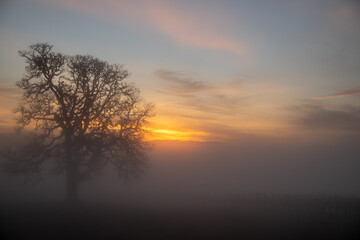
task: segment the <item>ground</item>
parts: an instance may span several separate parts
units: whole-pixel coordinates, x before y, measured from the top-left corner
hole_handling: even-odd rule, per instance
[[[1,239],[357,239],[360,235],[359,227],[360,219],[360,202],[358,198],[296,198],[282,197],[280,198],[233,199],[212,204],[177,205],[157,206],[116,206],[97,203],[89,203],[81,202],[75,205],[58,202],[25,202],[1,203]]]

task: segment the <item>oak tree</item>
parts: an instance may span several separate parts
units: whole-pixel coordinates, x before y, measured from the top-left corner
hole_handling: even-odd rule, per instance
[[[46,43],[38,43],[29,46],[28,50],[18,52],[27,61],[24,76],[16,85],[23,90],[23,97],[17,109],[17,123],[20,130],[27,126],[32,130],[32,140],[21,149],[8,155],[7,159],[3,165],[4,170],[14,173],[39,174],[42,164],[51,160],[55,162],[55,168],[58,173],[65,172],[67,184],[67,199],[74,202],[77,198],[78,186],[81,180],[92,175],[109,163],[113,164],[123,176],[133,176],[139,173],[146,164],[146,145],[144,141],[144,126],[153,114],[153,105],[144,102],[140,96],[139,89],[132,84],[125,81],[131,74],[121,65],[111,64],[89,55],[77,55],[71,56],[52,51],[53,46]]]

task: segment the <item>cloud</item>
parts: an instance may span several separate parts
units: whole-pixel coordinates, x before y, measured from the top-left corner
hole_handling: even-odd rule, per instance
[[[340,109],[333,109],[327,108],[323,106],[314,104],[305,104],[297,106],[289,108],[298,116],[292,121],[297,125],[303,128],[314,130],[323,130],[328,131],[341,132],[360,133],[360,107],[346,105],[341,107]]]
[[[9,86],[0,85],[0,117],[1,115],[0,124],[0,133],[5,132],[12,131],[14,122],[15,115],[12,109],[16,107],[16,105],[20,99],[21,97],[21,90],[15,87]]]
[[[210,133],[208,138],[217,139],[227,139],[236,138],[241,133],[265,135],[277,135],[284,134],[285,129],[289,124],[278,118],[279,112],[271,101],[274,95],[280,93],[274,85],[268,86],[250,83],[244,84],[244,79],[240,80],[236,79],[228,81],[221,79],[220,81],[198,80],[202,78],[195,74],[189,74],[182,72],[159,69],[154,74],[158,80],[158,84],[155,90],[157,94],[157,115],[159,119],[163,119],[162,123],[171,127],[171,125],[177,125],[179,129],[195,129]],[[263,104],[264,98],[268,104]]]
[[[223,20],[226,16],[215,15],[204,11],[188,11],[166,1],[157,0],[139,1],[129,1],[113,0],[93,1],[77,0],[79,1],[61,0],[35,0],[42,4],[49,4],[57,6],[64,6],[74,10],[80,11],[91,15],[100,18],[113,22],[124,24],[131,24],[135,21],[143,25],[147,25],[172,39],[176,42],[180,44],[189,46],[230,52],[239,55],[245,55],[248,51],[248,47],[242,42],[231,37],[222,30],[225,24]]]
[[[21,91],[20,89],[15,87],[9,86],[0,85],[0,108],[8,108],[11,106],[15,106],[13,105],[19,101],[21,97]]]
[[[184,73],[160,69],[155,71],[155,75],[161,80],[163,84],[160,88],[155,91],[170,98],[175,99],[175,105],[200,112],[230,115],[237,115],[234,111],[238,108],[238,103],[244,100],[246,97],[239,94],[238,89],[241,85],[241,81],[229,81],[219,85],[217,85],[201,81],[195,80],[189,75]]]
[[[355,95],[359,95],[360,93],[360,87],[355,87],[357,88],[353,88],[338,92],[328,95],[321,97],[315,97],[312,99],[319,100],[335,98],[351,96]]]
[[[155,73],[160,79],[168,82],[170,84],[165,87],[174,91],[189,92],[194,92],[204,90],[208,90],[213,88],[212,86],[206,83],[200,81],[196,81],[191,78],[190,76],[183,73],[177,72],[160,69],[155,72]]]
[[[155,27],[169,36],[181,44],[200,47],[227,51],[242,55],[246,50],[245,45],[221,33],[220,29],[216,29],[216,21],[220,21],[218,17],[211,16],[201,13],[194,15],[188,13],[186,14],[171,6],[162,3],[148,9],[148,19],[153,23]]]
[[[335,23],[339,26],[346,27],[359,26],[360,20],[360,6],[359,2],[355,1],[345,1],[348,3],[340,5],[329,15],[335,20]]]
[[[209,91],[218,92],[217,97],[221,98],[225,98],[224,92],[230,92],[235,90],[242,85],[240,80],[229,81],[225,82],[221,85],[216,85],[201,81],[195,80],[188,74],[177,71],[173,71],[161,69],[155,70],[155,75],[160,79],[167,85],[163,86],[173,94],[175,92],[180,92],[184,93],[204,91]]]
[[[0,95],[3,96],[15,96],[13,95],[18,96],[21,92],[21,90],[19,88],[10,86],[1,86],[0,84]]]

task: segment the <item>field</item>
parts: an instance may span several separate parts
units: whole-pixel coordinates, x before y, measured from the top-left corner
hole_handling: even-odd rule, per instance
[[[276,197],[258,196],[236,198],[218,201],[210,204],[203,200],[191,204],[145,205],[129,204],[125,206],[118,206],[95,203],[80,203],[71,206],[64,203],[36,202],[23,202],[9,203],[1,202],[1,239],[357,239],[360,235],[360,202],[358,197],[344,197],[282,196]]]

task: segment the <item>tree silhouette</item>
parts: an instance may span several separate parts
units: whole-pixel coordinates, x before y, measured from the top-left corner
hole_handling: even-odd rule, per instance
[[[146,145],[143,140],[145,132],[143,127],[149,117],[153,116],[153,105],[143,102],[136,87],[124,81],[131,74],[121,65],[111,64],[88,55],[80,55],[70,56],[54,52],[51,45],[44,43],[38,43],[29,46],[28,50],[19,52],[20,56],[26,59],[26,65],[24,77],[17,83],[18,87],[24,90],[23,98],[19,106],[15,111],[18,113],[17,122],[20,131],[26,126],[32,129],[31,136],[31,141],[19,150],[10,152],[2,166],[4,170],[11,173],[23,173],[37,176],[40,172],[40,166],[49,160],[55,160],[55,168],[58,173],[66,172],[67,190],[67,200],[72,201],[77,200],[78,185],[81,180],[92,175],[109,163],[113,164],[123,176],[131,177],[137,175],[146,164]]]

